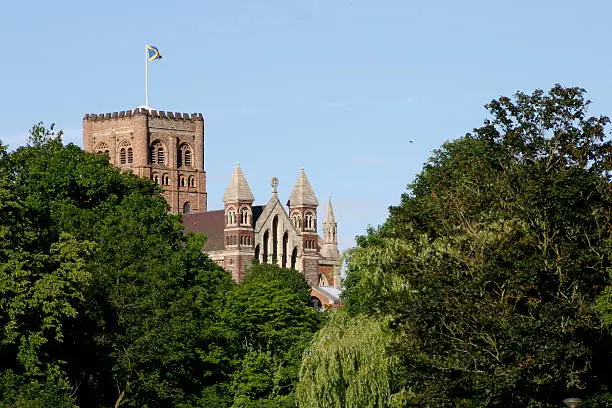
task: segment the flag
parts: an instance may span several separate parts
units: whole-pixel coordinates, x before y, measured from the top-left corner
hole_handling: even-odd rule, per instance
[[[159,51],[156,47],[150,45],[146,45],[146,48],[148,52],[148,60],[151,61],[152,61],[163,58]]]

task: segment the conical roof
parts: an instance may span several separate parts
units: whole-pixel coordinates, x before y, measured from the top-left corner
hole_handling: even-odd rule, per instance
[[[335,218],[332,205],[331,198],[329,198],[328,202],[328,206],[326,220],[325,222],[331,225],[335,223]]]
[[[245,201],[250,202],[254,202],[254,197],[246,179],[243,173],[239,163],[237,163],[233,173],[231,177],[230,183],[227,188],[225,192],[222,200],[226,203],[244,202]]]
[[[318,201],[306,175],[306,174],[303,168],[301,168],[295,185],[290,195],[289,200],[291,207],[314,206],[318,206]]]

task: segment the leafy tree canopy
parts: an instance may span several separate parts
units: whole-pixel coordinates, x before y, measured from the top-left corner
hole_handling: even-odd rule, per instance
[[[218,306],[233,285],[228,275],[201,253],[204,238],[184,234],[178,217],[167,214],[167,206],[156,184],[112,168],[105,156],[85,153],[75,145],[62,145],[60,134],[39,124],[33,128],[29,145],[9,154],[0,150],[0,271],[0,326],[2,330],[0,348],[0,366],[4,403],[13,404],[25,401],[32,406],[61,406],[47,402],[52,398],[88,407],[107,406],[186,406],[201,397],[205,389],[223,379],[223,362],[219,357],[218,339],[223,337],[216,320]]]
[[[388,351],[400,359],[403,371],[391,388],[403,391],[407,406],[556,406],[566,395],[586,398],[585,406],[599,406],[610,385],[610,338],[593,307],[598,296],[610,281],[609,271],[611,218],[610,169],[612,146],[606,134],[609,118],[590,116],[584,89],[556,86],[547,92],[518,93],[512,98],[501,97],[486,106],[492,116],[480,128],[458,140],[446,143],[434,154],[381,227],[358,239],[358,247],[349,256],[345,296],[347,309],[352,315],[367,314],[389,316],[396,341]]]
[[[294,390],[298,377],[298,372],[303,352],[321,323],[321,314],[309,305],[310,289],[303,275],[295,270],[281,268],[275,265],[259,264],[252,266],[244,281],[229,292],[222,316],[225,327],[231,332],[231,351],[234,357],[235,370],[232,375],[232,391],[235,408],[262,407],[296,407]]]

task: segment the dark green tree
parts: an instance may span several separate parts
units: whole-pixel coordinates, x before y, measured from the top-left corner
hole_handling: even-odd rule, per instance
[[[294,391],[303,352],[320,325],[322,315],[310,306],[310,289],[302,274],[294,270],[281,268],[275,265],[261,264],[252,266],[243,282],[235,287],[229,292],[222,316],[224,324],[231,333],[230,348],[233,358],[233,373],[231,377],[231,392],[233,396],[233,407],[238,408],[263,407],[297,407]]]
[[[396,341],[387,351],[400,359],[403,371],[389,387],[401,395],[407,406],[557,406],[565,396],[582,396],[586,406],[600,406],[609,393],[610,338],[594,309],[595,299],[610,282],[609,269],[611,220],[610,169],[612,148],[606,133],[609,118],[588,116],[584,89],[555,86],[549,92],[517,93],[514,98],[500,98],[486,105],[492,117],[480,128],[458,140],[444,144],[427,163],[397,207],[392,207],[384,225],[358,240],[358,247],[349,256],[345,301],[349,313],[389,316]]]
[[[3,402],[29,401],[39,388],[82,406],[153,407],[192,406],[221,381],[225,380],[223,351],[225,338],[218,317],[219,306],[232,284],[230,277],[201,252],[203,237],[184,234],[179,217],[167,214],[167,206],[156,184],[112,168],[105,156],[85,153],[74,145],[63,146],[60,135],[39,125],[33,128],[29,145],[10,154],[0,151],[0,197],[7,199],[0,202],[0,323],[2,329],[0,371],[14,397]]]

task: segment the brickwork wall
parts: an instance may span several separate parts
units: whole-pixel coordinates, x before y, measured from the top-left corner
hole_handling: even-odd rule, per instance
[[[319,272],[319,268],[318,257],[316,253],[311,255],[304,254],[302,258],[302,272],[308,283],[312,287],[318,287],[319,280],[318,278]]]
[[[164,190],[163,195],[170,207],[171,213],[182,213],[187,202],[191,212],[205,212],[207,208],[206,175],[204,168],[204,121],[201,114],[186,114],[140,109],[102,114],[86,114],[83,120],[83,146],[87,152],[104,152],[108,150],[109,158],[112,165],[132,172],[141,177],[158,180]],[[152,164],[150,154],[150,148],[155,141],[161,143],[165,151],[164,164]],[[188,145],[191,153],[191,166],[178,165],[178,149],[184,144]],[[122,147],[132,149],[132,163],[121,163],[120,152]],[[188,182],[193,178],[193,184]]]

